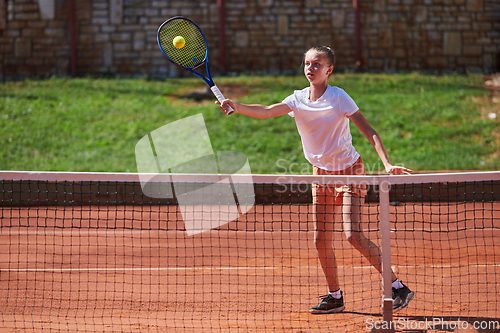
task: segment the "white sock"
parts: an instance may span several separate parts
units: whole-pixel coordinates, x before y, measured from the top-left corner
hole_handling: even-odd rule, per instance
[[[396,280],[392,282],[392,287],[396,289],[399,289],[404,287],[402,283],[398,280],[400,279],[396,279]]]
[[[333,291],[333,292],[331,291],[330,290],[329,295],[336,299],[340,299],[342,296],[341,290],[339,289],[337,291]]]

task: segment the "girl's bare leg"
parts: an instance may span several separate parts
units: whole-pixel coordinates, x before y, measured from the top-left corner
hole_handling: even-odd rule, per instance
[[[364,204],[364,198],[347,193],[343,194],[342,215],[344,230],[348,242],[364,256],[377,271],[382,272],[381,253],[379,247],[364,235],[361,228],[361,205]],[[391,282],[397,279],[391,268]]]
[[[337,291],[340,287],[338,278],[336,258],[333,249],[334,227],[334,204],[326,201],[332,198],[318,197],[318,202],[314,204],[315,224],[315,244],[319,260],[329,288],[329,291]]]

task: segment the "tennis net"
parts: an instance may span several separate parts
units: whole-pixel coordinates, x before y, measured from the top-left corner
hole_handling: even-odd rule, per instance
[[[493,332],[500,328],[500,246],[500,172],[388,176],[211,175],[189,174],[155,176],[145,185],[138,174],[26,172],[0,172],[0,328],[0,332],[170,332],[325,332],[361,332],[391,324],[396,331],[423,331],[450,332],[458,328],[473,327],[480,332]],[[364,234],[382,249],[382,258],[402,281],[415,292],[415,297],[405,309],[387,316],[381,301],[387,298],[389,271],[385,266],[383,276],[346,240],[341,212],[333,214],[333,246],[346,309],[338,314],[314,315],[308,312],[328,290],[315,247],[315,213],[312,197],[313,184],[347,184],[365,184],[368,192],[360,209],[361,225]]]

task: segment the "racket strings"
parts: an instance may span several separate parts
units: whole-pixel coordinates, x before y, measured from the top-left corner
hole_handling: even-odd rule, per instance
[[[188,20],[180,18],[168,21],[160,27],[158,34],[158,41],[161,48],[167,57],[172,60],[175,64],[188,68],[196,68],[205,61],[207,51],[207,47],[205,39],[199,28],[193,23]],[[185,45],[180,48],[176,48],[173,43],[173,39],[178,36],[182,36],[185,40]]]

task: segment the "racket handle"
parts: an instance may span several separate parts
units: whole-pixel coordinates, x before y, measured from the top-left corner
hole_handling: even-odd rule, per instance
[[[222,103],[225,99],[225,98],[216,85],[213,85],[211,88],[212,91],[218,100],[218,101]],[[230,106],[228,113],[226,114],[230,115],[235,112],[234,111]]]

